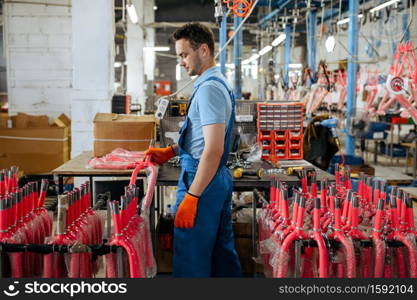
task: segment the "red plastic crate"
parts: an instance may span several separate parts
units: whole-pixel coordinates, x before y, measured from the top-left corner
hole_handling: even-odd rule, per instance
[[[265,143],[266,140],[270,141],[268,148],[271,152],[262,154],[262,159],[274,161],[282,159],[302,159],[303,155],[302,147],[303,143],[302,129],[303,127],[303,110],[304,108],[302,103],[260,103],[257,105],[258,111],[258,118],[257,122],[258,130],[258,142]],[[261,149],[265,149],[265,145]]]
[[[286,159],[292,159],[296,160],[304,158],[303,157],[303,152],[302,148],[298,147],[300,148],[289,149],[288,154],[288,158]]]
[[[391,119],[391,123],[394,124],[408,124],[408,118],[396,117],[392,117]]]

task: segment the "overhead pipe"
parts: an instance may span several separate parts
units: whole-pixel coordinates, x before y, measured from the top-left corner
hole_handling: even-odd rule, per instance
[[[241,99],[242,97],[242,89],[241,91],[242,85],[242,74],[241,70],[242,52],[243,45],[242,40],[242,31],[239,31],[234,37],[233,43],[234,51],[234,59],[235,63],[234,76],[234,91],[236,99]],[[234,31],[236,31],[240,24],[242,20],[240,17],[234,16]]]
[[[227,15],[225,15],[222,19],[219,31],[219,35],[220,49],[223,49],[224,45],[226,44],[227,38]],[[220,53],[220,68],[221,72],[225,77],[226,73],[226,67],[227,53],[227,49],[225,49]]]
[[[277,15],[289,4],[295,0],[280,0],[279,2],[278,0],[277,6],[280,7],[276,9],[270,13],[258,22],[258,24],[261,28],[262,27],[265,25],[272,19]]]
[[[284,82],[286,87],[288,87],[289,77],[289,66],[291,62],[291,56],[292,36],[292,25],[288,25],[288,23],[285,28],[285,33],[286,37],[285,42],[285,57],[284,62],[285,60],[284,71]]]
[[[308,57],[308,65],[313,74],[314,79],[316,76],[316,54],[317,42],[316,38],[317,16],[317,10],[313,9],[310,9],[308,15],[307,29]],[[309,77],[308,79],[308,87],[311,87],[312,83],[311,79]]]
[[[346,155],[354,155],[355,149],[355,138],[349,134],[349,129],[351,124],[351,120],[354,115],[356,108],[356,95],[357,75],[358,65],[357,63],[358,53],[358,4],[359,0],[349,0],[349,20],[348,43],[349,56],[348,57],[348,72],[347,95],[347,113],[346,120],[347,118],[346,142],[345,151]]]

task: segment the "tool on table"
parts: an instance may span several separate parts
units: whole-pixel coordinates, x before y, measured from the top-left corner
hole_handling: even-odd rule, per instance
[[[309,179],[313,176],[314,172],[315,174],[315,169],[312,167],[289,167],[287,170],[287,174],[290,175],[294,175],[298,177],[299,179],[303,178],[303,171],[306,172],[308,180]]]
[[[274,168],[270,169],[262,169],[262,175],[271,175],[282,174],[287,175],[287,171],[283,168]]]
[[[245,170],[242,168],[236,168],[233,172],[233,177],[236,179],[238,179],[244,176],[255,176],[259,179],[261,179],[262,178],[263,170],[262,168],[257,169],[259,170],[253,171]]]

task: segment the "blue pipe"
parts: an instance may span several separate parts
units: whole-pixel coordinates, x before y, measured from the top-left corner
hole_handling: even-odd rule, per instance
[[[242,44],[243,37],[242,34],[242,30],[240,30],[234,37],[233,43],[234,51],[235,72],[234,73],[234,92],[236,99],[241,99],[242,97],[242,89],[241,91],[242,85],[241,83],[242,75],[241,69],[242,53],[243,42]],[[233,23],[235,33],[242,20],[240,17],[234,16],[234,23]]]
[[[291,38],[292,30],[292,25],[286,25],[285,30],[286,39],[285,40],[285,50],[284,69],[284,82],[286,87],[288,87],[289,79],[289,65],[291,62],[291,48],[292,44],[291,42],[292,36]]]
[[[410,32],[409,28],[407,28],[409,21],[409,16],[408,9],[406,9],[406,11],[403,15],[403,32],[405,29],[405,34],[403,42],[406,42],[410,40]],[[406,5],[405,6],[406,8]]]
[[[312,70],[314,78],[316,75],[316,49],[317,45],[316,41],[316,37],[317,15],[317,11],[313,9],[309,11],[308,18],[308,22],[307,24],[308,28],[307,33],[308,31],[307,43],[308,41],[308,65],[311,70]],[[310,88],[312,83],[310,78],[308,78],[308,85]]]
[[[290,3],[294,0],[279,0],[277,4],[278,8],[273,11],[263,18],[258,22],[258,25],[262,27],[262,26],[266,25],[268,21],[269,21],[274,17]]]
[[[348,71],[347,94],[347,129],[351,128],[350,127],[351,123],[351,119],[355,112],[356,108],[356,92],[357,74],[358,42],[358,0],[349,0],[349,18],[348,45],[349,54],[348,59]],[[355,138],[349,134],[349,130],[346,130],[346,147],[345,151],[346,155],[354,155],[355,151]]]
[[[325,12],[324,17],[324,23],[338,16],[339,15],[338,4],[339,6],[338,2],[331,11],[332,12],[327,12],[331,9],[327,9]],[[343,2],[341,11],[342,10],[341,14],[343,17],[343,15],[348,9],[349,8],[345,6]],[[362,5],[370,1],[371,0],[361,0],[359,3]]]
[[[221,25],[219,31],[219,38],[220,48],[221,50],[226,43],[227,39],[227,18],[225,15],[222,19]],[[226,73],[226,68],[227,52],[227,48],[225,48],[220,54],[220,66],[221,72],[225,77]]]
[[[259,2],[258,0],[257,6],[264,7],[269,7],[269,0],[260,0]],[[320,1],[311,1],[311,6],[314,7],[320,7],[321,3]],[[298,8],[302,8],[307,7],[307,3],[305,2],[301,2],[297,3],[297,5]],[[275,8],[279,6],[279,3],[277,2],[272,1],[271,6],[271,7]],[[288,6],[285,8],[293,8],[296,6],[294,5],[292,6]]]

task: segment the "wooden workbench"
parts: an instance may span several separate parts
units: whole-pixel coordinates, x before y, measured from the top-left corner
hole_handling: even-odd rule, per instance
[[[268,189],[269,187],[272,175],[266,175],[259,179],[254,176],[251,177],[247,176],[237,179],[233,178],[233,187],[235,191],[239,189],[244,190],[256,188],[261,189]],[[158,186],[176,186],[180,173],[180,168],[172,166],[168,164],[165,164],[160,167],[157,183]],[[317,175],[317,181],[327,177],[329,181],[334,181],[334,176],[314,166],[310,163],[304,160],[298,160],[296,161],[279,161],[280,167],[284,168],[301,166],[308,167],[315,167]],[[274,175],[277,179],[285,182],[290,186],[300,184],[300,179],[296,176],[292,175],[278,174]],[[261,162],[259,163],[253,163],[249,171],[255,171],[262,167],[267,170],[274,168],[272,165],[266,162]],[[229,170],[232,174],[233,170]]]
[[[400,143],[401,146],[406,147],[406,167],[405,172],[407,175],[408,171],[408,161],[410,150],[411,149],[413,153],[413,157],[412,172],[413,179],[416,179],[417,160],[417,139],[415,142],[411,143]]]
[[[93,179],[96,177],[130,177],[133,171],[132,169],[124,170],[100,169],[96,169],[88,168],[88,161],[93,158],[92,151],[88,151],[82,153],[74,158],[68,161],[59,167],[53,170],[52,173],[54,176],[58,177],[58,193],[61,194],[63,193],[64,185],[64,177],[88,177],[90,182],[90,190],[92,194],[92,198],[94,202],[93,183]],[[143,170],[137,176],[145,176],[145,171]]]
[[[132,169],[128,170],[121,170],[99,169],[93,169],[87,167],[89,161],[94,157],[91,151],[84,152],[55,169],[52,172],[53,175],[78,176],[85,176],[87,177],[91,175],[95,176],[106,175],[104,176],[123,175],[128,176],[132,173]]]

